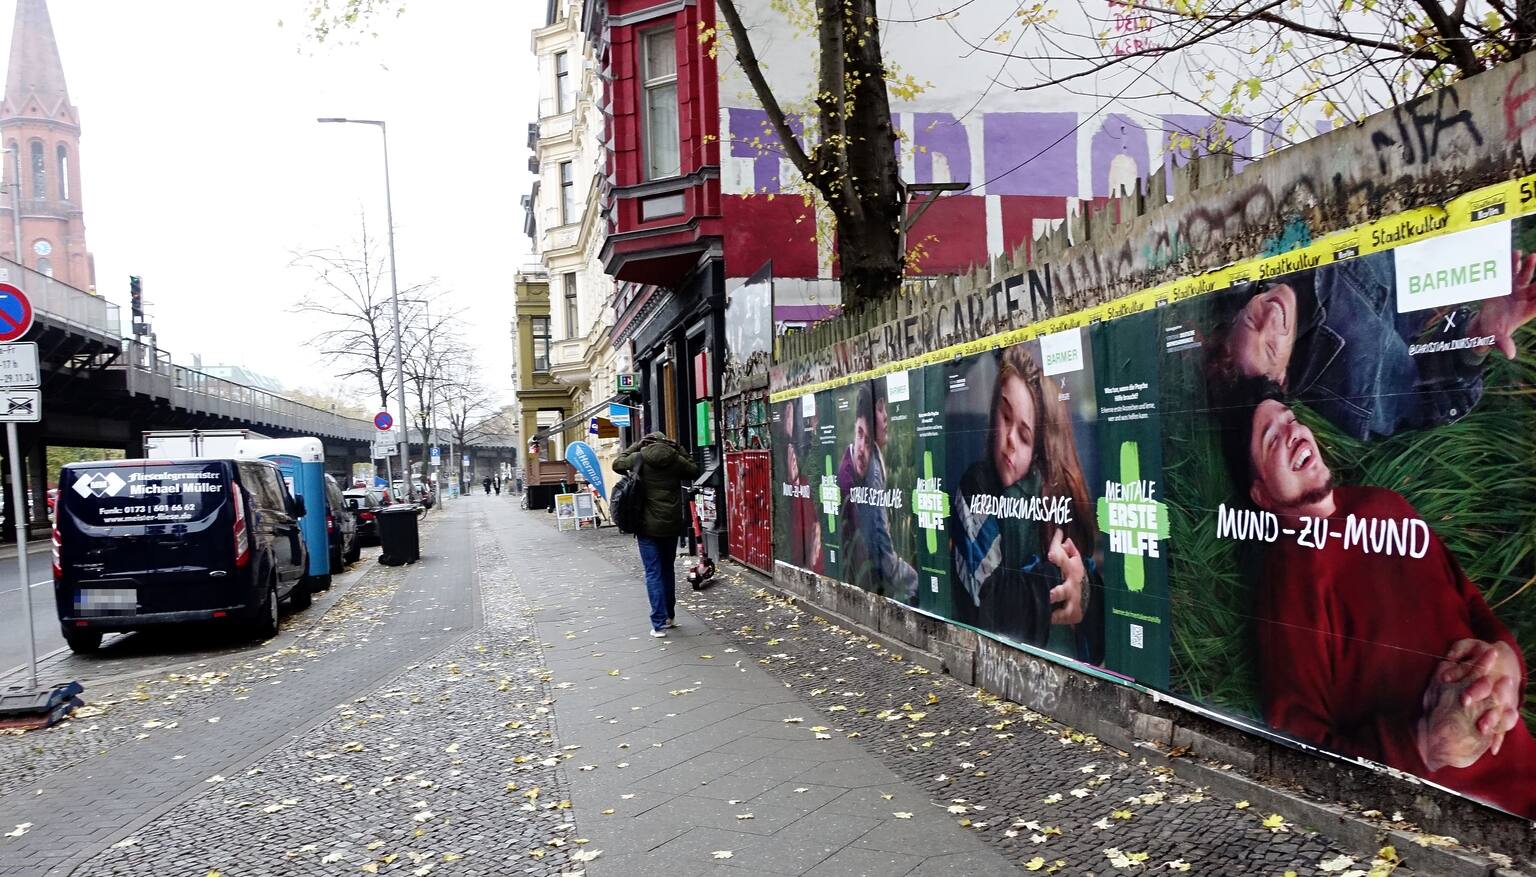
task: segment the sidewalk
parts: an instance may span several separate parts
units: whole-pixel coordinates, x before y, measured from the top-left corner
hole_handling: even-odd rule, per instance
[[[1380,858],[1382,843],[1349,847],[1271,811],[1184,781],[1160,759],[1123,752],[1046,718],[904,661],[868,638],[825,622],[754,584],[728,563],[719,582],[702,592],[679,590],[681,633],[662,643],[648,637],[643,578],[633,539],[613,531],[556,532],[550,516],[528,512],[496,525],[504,539],[521,551],[518,579],[539,609],[539,626],[557,682],[556,707],[562,733],[607,747],[583,758],[595,769],[571,774],[579,829],[608,855],[622,856],[617,867],[590,874],[755,872],[781,874],[958,875],[1003,873],[1272,875],[1371,874],[1456,873],[1488,873],[1441,867],[1444,861],[1399,835],[1394,861]],[[732,851],[730,860],[708,859],[715,850]]]
[[[555,684],[555,714],[565,748],[580,747],[568,765],[578,830],[601,855],[586,867],[589,877],[689,876],[703,874],[755,875],[988,877],[1020,873],[996,850],[961,829],[919,789],[903,781],[846,735],[832,731],[814,709],[697,617],[680,607],[677,629],[664,641],[650,637],[644,588],[632,574],[571,537],[609,534],[558,534],[539,512],[496,515],[496,534],[515,561],[515,575],[533,604],[533,616]]]

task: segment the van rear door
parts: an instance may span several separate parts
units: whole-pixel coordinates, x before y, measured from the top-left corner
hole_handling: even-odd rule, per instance
[[[103,589],[120,579],[125,587],[137,587],[140,613],[198,608],[202,600],[163,593],[160,586],[176,586],[192,580],[208,581],[210,571],[229,569],[233,560],[233,541],[229,463],[224,461],[174,463],[135,460],[65,469],[61,481],[58,522],[61,545],[61,569],[68,583]],[[210,595],[210,605],[224,598]]]

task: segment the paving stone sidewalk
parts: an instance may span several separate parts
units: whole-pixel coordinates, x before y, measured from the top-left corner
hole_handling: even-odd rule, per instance
[[[586,866],[589,877],[689,876],[702,874],[755,875],[931,875],[985,877],[1020,873],[1000,852],[960,828],[922,792],[900,778],[854,741],[824,725],[801,697],[773,678],[730,641],[685,612],[666,641],[650,638],[644,589],[630,571],[587,549],[591,541],[554,535],[537,512],[496,516],[496,529],[530,600],[555,685],[555,709],[562,742],[582,746],[570,781],[579,832],[602,854]]]
[[[642,571],[632,540],[613,531],[559,532],[539,513],[521,513],[544,532],[537,539],[540,569],[574,550],[576,578],[524,583],[546,595],[548,638],[568,644],[550,656],[559,678],[578,673],[582,695],[560,701],[562,729],[578,705],[613,732],[576,732],[641,749],[654,741],[691,747],[646,763],[647,778],[589,784],[602,804],[622,789],[637,796],[622,802],[632,823],[612,832],[631,860],[690,874],[699,851],[734,846],[750,850],[752,866],[769,873],[802,874],[803,857],[774,850],[774,834],[743,845],[743,834],[772,830],[794,813],[777,813],[767,827],[730,825],[733,815],[806,795],[836,795],[832,804],[791,825],[829,826],[860,798],[874,805],[824,837],[823,846],[859,858],[879,851],[894,856],[880,868],[862,857],[835,874],[993,873],[1004,860],[1026,872],[1084,875],[1189,873],[1226,875],[1413,874],[1408,866],[1378,857],[1379,850],[1346,849],[1275,815],[1193,786],[1168,771],[1019,707],[904,662],[867,638],[821,621],[745,580],[727,564],[722,582],[702,592],[681,591],[683,633],[669,648],[623,632],[645,634]],[[779,760],[813,758],[831,751],[851,753],[789,777],[773,772]],[[966,857],[995,853],[985,872],[938,861],[967,840]],[[598,842],[605,831],[590,826],[590,797],[577,779],[578,825]],[[667,816],[639,818],[662,807],[696,824],[678,836]],[[788,782],[762,791],[746,780],[760,770]],[[746,803],[714,808],[699,800],[672,801],[686,789],[686,799],[738,798]],[[844,775],[853,777],[857,791],[837,791]],[[913,812],[913,822],[891,823],[894,812]],[[710,698],[718,708],[692,707],[693,698]],[[599,556],[616,567],[605,578]],[[742,710],[760,696],[771,703]],[[1395,852],[1412,863],[1413,848]],[[674,769],[651,774],[654,764]]]

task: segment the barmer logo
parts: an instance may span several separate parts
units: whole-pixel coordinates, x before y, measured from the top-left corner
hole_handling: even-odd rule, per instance
[[[1513,288],[1509,268],[1512,242],[1510,223],[1505,221],[1440,237],[1407,244],[1393,251],[1395,271],[1397,310],[1400,314],[1510,295]]]
[[[1081,329],[1070,329],[1065,331],[1043,335],[1040,340],[1043,373],[1052,376],[1059,374],[1081,371],[1084,367],[1081,339]]]
[[[110,471],[104,474],[98,473],[88,473],[81,476],[72,487],[82,498],[116,496],[127,483],[114,471]]]

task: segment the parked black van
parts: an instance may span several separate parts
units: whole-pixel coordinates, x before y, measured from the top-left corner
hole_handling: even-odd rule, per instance
[[[250,634],[264,639],[278,633],[280,599],[287,599],[297,608],[305,608],[312,598],[308,588],[299,586],[307,569],[307,554],[299,527],[304,502],[290,495],[276,465],[263,460],[191,459],[166,461],[122,460],[66,464],[61,471],[53,537],[53,566],[56,606],[65,640],[75,653],[96,651],[104,633],[177,623],[229,619],[243,625]]]

